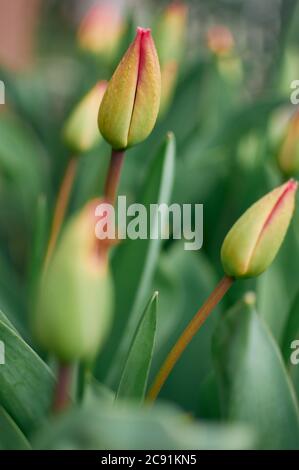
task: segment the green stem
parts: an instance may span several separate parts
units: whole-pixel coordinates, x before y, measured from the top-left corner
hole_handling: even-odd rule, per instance
[[[50,259],[54,251],[57,241],[65,216],[69,201],[75,178],[77,170],[78,162],[78,157],[74,157],[69,160],[66,171],[61,184],[55,208],[47,250],[45,258],[45,267],[47,267]]]
[[[216,306],[221,300],[233,283],[234,279],[225,275],[223,278],[203,305],[199,310],[185,329],[176,343],[171,350],[157,375],[149,392],[148,397],[148,401],[154,401],[158,395],[161,389],[175,365],[190,342],[205,321]]]

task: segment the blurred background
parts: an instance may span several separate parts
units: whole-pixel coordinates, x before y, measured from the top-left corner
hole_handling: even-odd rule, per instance
[[[2,0],[0,8],[0,79],[5,83],[5,105],[0,105],[0,306],[26,339],[38,349],[31,335],[28,319],[49,233],[51,217],[59,186],[73,151],[63,138],[63,126],[74,107],[98,80],[108,80],[135,33],[136,26],[152,27],[160,59],[163,78],[163,105],[157,125],[147,141],[128,152],[121,182],[121,194],[126,194],[130,201],[138,201],[147,179],[148,170],[167,132],[174,131],[177,145],[176,169],[172,197],[175,203],[204,203],[204,244],[201,252],[185,252],[181,243],[170,240],[164,244],[148,287],[149,292],[156,288],[160,293],[157,338],[152,370],[154,375],[170,347],[222,274],[219,256],[222,240],[236,218],[259,197],[299,171],[298,130],[289,134],[298,120],[298,108],[290,103],[291,82],[299,78],[299,6],[296,0],[208,0],[173,2],[179,9],[169,8],[169,1],[139,0],[82,1],[72,0]],[[222,418],[213,365],[211,343],[217,315],[235,303],[249,290],[255,292],[258,310],[272,332],[279,346],[283,347],[289,312],[298,292],[298,253],[299,224],[298,213],[282,250],[270,271],[256,280],[237,283],[186,351],[162,391],[161,397],[178,405],[195,416],[212,420]],[[143,247],[125,266],[116,249],[113,253],[112,265],[116,290],[115,320],[112,333],[96,367],[96,378],[114,388],[115,384],[106,377],[138,289],[138,262],[146,262]],[[100,140],[81,156],[69,210],[72,214],[92,197],[101,194],[109,160],[109,145]],[[298,377],[293,384],[299,391]]]

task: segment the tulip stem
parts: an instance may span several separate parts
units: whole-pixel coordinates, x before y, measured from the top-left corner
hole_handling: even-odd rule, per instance
[[[67,408],[69,404],[70,400],[70,391],[72,380],[72,365],[60,363],[58,367],[58,373],[56,387],[54,393],[53,405],[52,408],[54,413],[59,413]]]
[[[120,176],[125,154],[125,151],[117,151],[112,149],[110,162],[107,176],[105,184],[104,195],[105,200],[114,205],[116,199],[118,187],[120,179]]]
[[[68,161],[69,162],[63,179],[60,188],[55,208],[54,213],[51,229],[45,260],[45,267],[47,266],[55,248],[56,244],[62,224],[63,223],[68,204],[76,173],[78,162],[78,158],[74,157]]]
[[[158,373],[148,394],[148,401],[154,401],[157,397],[161,389],[175,365],[190,342],[213,310],[224,296],[231,286],[234,280],[232,277],[225,276],[219,283],[202,306],[195,315],[183,332],[169,353],[166,359]]]

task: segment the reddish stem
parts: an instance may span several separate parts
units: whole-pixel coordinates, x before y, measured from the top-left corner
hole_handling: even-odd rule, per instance
[[[104,198],[110,203],[114,205],[116,199],[118,187],[120,179],[120,176],[125,154],[125,151],[116,151],[112,149],[110,163],[108,173],[106,180],[104,192]]]
[[[67,408],[70,402],[70,391],[72,379],[72,366],[60,363],[59,366],[57,378],[57,382],[54,394],[53,404],[52,408],[54,413],[59,413]]]
[[[225,276],[216,287],[212,293],[187,326],[176,343],[171,350],[156,377],[148,395],[148,400],[153,401],[155,400],[173,368],[192,339],[213,310],[223,297],[231,286],[234,280],[232,277]]]
[[[78,158],[74,157],[69,162],[63,179],[60,188],[55,208],[54,213],[50,236],[45,259],[45,267],[47,267],[49,261],[52,255],[55,248],[56,244],[65,215],[69,201],[76,173],[78,162]]]

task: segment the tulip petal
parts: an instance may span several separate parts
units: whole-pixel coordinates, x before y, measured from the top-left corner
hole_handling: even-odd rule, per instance
[[[151,34],[149,30],[142,30],[141,34],[139,64],[136,91],[128,138],[128,146],[132,146],[145,139],[152,130],[155,124],[159,110],[161,90],[161,76],[158,58]]]
[[[247,210],[234,225],[227,235],[224,241],[221,252],[221,257],[225,272],[229,275],[237,278],[244,277],[250,277],[259,275],[268,267],[275,257],[284,238],[294,211],[295,201],[295,195],[297,188],[297,182],[291,180],[270,192],[258,201]]]
[[[107,81],[100,81],[87,93],[74,110],[67,121],[63,130],[63,137],[68,146],[77,152],[83,153],[91,149],[99,139],[100,135],[98,131],[97,120],[98,109],[104,95],[107,85]]]
[[[278,156],[278,163],[282,171],[287,175],[292,175],[298,173],[299,169],[299,111],[293,117],[287,130],[284,140],[283,140],[280,152]]]
[[[99,127],[103,136],[112,146],[116,150],[125,149],[140,142],[146,138],[152,130],[157,117],[160,99],[161,87],[161,81],[159,64],[157,54],[151,36],[150,30],[138,28],[136,37],[121,61],[110,81],[99,110]]]
[[[97,239],[94,231],[96,222],[95,209],[101,200],[93,200],[69,220],[63,232],[54,254],[42,277],[37,296],[37,304],[32,321],[32,325],[34,333],[41,346],[58,357],[61,361],[68,363],[77,360],[92,360],[103,345],[111,326],[113,303],[113,288],[106,257],[100,249],[100,240]]]

